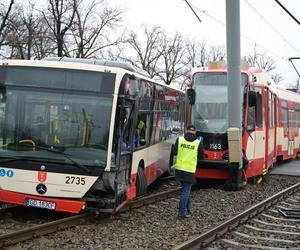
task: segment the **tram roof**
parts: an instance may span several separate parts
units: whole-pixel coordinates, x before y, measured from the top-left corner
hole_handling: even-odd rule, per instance
[[[250,82],[256,82],[261,85],[263,85],[267,87],[275,94],[281,99],[283,99],[300,103],[300,94],[278,86],[279,85],[275,84],[269,73],[260,68],[250,67],[241,67],[241,71],[242,73],[246,73],[250,78]],[[197,67],[193,68],[191,72],[191,76],[199,72],[227,72],[227,67],[225,66],[217,66],[215,67]]]
[[[296,92],[288,90],[289,89],[285,89],[281,87],[279,87],[277,86],[275,90],[276,91],[274,91],[278,98],[279,97],[281,99],[287,100],[288,101],[292,101],[298,103],[300,103],[300,94]]]

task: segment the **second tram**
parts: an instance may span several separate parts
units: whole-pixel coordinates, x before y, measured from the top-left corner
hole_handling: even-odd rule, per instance
[[[294,158],[300,153],[300,136],[299,132],[300,124],[300,94],[277,87],[274,83],[269,75],[261,69],[245,67],[241,69],[241,84],[240,89],[242,97],[241,105],[242,119],[242,140],[243,166],[241,177],[243,182],[250,178],[264,175],[273,165],[276,161]],[[196,178],[220,179],[227,180],[229,184],[232,180],[232,171],[229,166],[228,157],[228,146],[227,131],[228,127],[227,102],[227,71],[226,66],[215,63],[205,69],[201,68],[193,68],[191,75],[191,87],[190,92],[194,98],[194,102],[189,105],[189,114],[188,121],[194,124],[199,132],[203,139],[205,151],[205,158],[198,163],[198,167],[196,173]]]

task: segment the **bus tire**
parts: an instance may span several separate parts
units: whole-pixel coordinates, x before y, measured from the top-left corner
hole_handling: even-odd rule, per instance
[[[143,168],[139,166],[138,169],[137,173],[136,188],[136,196],[139,197],[140,197],[146,194],[147,190],[147,181]]]

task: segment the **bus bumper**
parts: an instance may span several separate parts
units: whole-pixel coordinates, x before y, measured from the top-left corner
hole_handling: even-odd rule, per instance
[[[43,204],[40,201],[49,202],[49,204],[55,204],[52,210],[57,211],[73,213],[78,213],[83,209],[84,209],[86,205],[85,202],[75,200],[71,200],[54,198],[49,198],[37,196],[30,195],[19,193],[3,190],[0,189],[0,201],[2,202],[20,205],[27,206],[28,206],[29,203],[26,201],[31,200],[38,201],[36,204]],[[30,204],[34,204],[35,203],[31,203]],[[33,206],[36,207],[38,206]],[[42,208],[44,207],[39,207]]]

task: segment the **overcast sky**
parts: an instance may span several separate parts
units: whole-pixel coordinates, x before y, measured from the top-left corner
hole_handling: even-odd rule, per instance
[[[196,18],[184,0],[110,0],[109,3],[122,8],[125,12],[125,18],[126,26],[130,29],[137,29],[144,23],[151,25],[159,25],[166,29],[170,34],[178,31],[184,35],[201,41],[205,38],[211,45],[226,45],[225,6],[226,0],[188,0],[195,10],[202,21],[201,24]],[[240,0],[241,12],[241,50],[242,55],[253,50],[255,43],[260,52],[266,52],[267,55],[277,60],[278,73],[282,75],[287,82],[294,82],[297,77],[296,72],[286,58],[300,56],[300,26],[273,0]],[[281,3],[300,21],[300,0],[280,0]],[[300,72],[300,59],[297,63]]]

